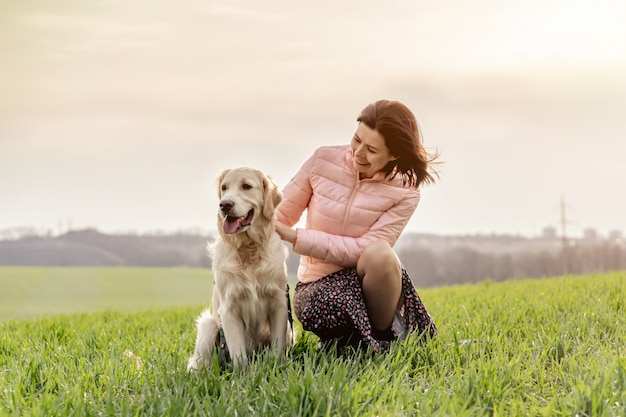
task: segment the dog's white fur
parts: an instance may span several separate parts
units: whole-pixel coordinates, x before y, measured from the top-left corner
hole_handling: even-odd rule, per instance
[[[248,355],[262,346],[273,346],[283,355],[291,339],[291,329],[288,325],[288,314],[286,294],[287,278],[286,260],[288,253],[279,236],[274,229],[274,210],[283,197],[269,176],[258,170],[244,167],[226,170],[220,173],[217,179],[220,204],[217,219],[219,235],[208,247],[213,263],[214,283],[211,308],[201,313],[197,320],[197,336],[194,353],[188,362],[188,370],[196,370],[209,364],[218,342],[220,323],[234,365],[248,366]],[[227,215],[236,220],[229,226],[225,224]]]

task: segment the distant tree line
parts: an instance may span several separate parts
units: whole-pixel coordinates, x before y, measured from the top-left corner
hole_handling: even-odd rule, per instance
[[[211,263],[206,254],[207,237],[193,234],[155,235],[136,235],[132,234],[116,235],[103,234],[93,229],[72,231],[59,236],[29,236],[14,240],[0,241],[0,265],[65,266],[129,266],[162,267],[180,266],[187,267],[210,267]]]
[[[396,244],[395,249],[408,272],[419,287],[426,287],[477,282],[484,280],[500,281],[519,278],[537,278],[567,274],[581,274],[600,273],[626,269],[626,246],[621,238],[611,239],[580,239],[563,242],[558,239],[529,239],[516,236],[497,236],[489,235],[467,236],[445,236],[418,234],[405,234]],[[211,261],[207,255],[206,246],[212,236],[192,233],[145,235],[128,234],[116,235],[104,234],[92,229],[69,232],[59,236],[26,236],[15,239],[0,241],[0,265],[49,266],[123,266],[156,267],[190,267],[211,268]],[[299,263],[299,256],[290,250],[287,269],[294,277]]]
[[[508,252],[486,252],[469,246],[456,246],[446,250],[436,251],[423,247],[404,246],[398,250],[398,254],[409,274],[419,286],[428,287],[453,284],[472,283],[484,280],[501,281],[520,278],[537,278],[572,274],[577,275],[626,270],[626,249],[623,242],[597,241],[596,242],[572,243],[558,250],[534,250],[530,244],[527,249]]]

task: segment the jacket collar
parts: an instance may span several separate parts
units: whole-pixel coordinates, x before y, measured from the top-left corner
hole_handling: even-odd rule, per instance
[[[354,168],[353,163],[353,158],[352,151],[349,144],[344,146],[346,147],[345,154],[345,162],[347,167],[350,172],[352,172],[355,177],[360,181],[359,174]],[[367,179],[367,181],[371,181],[373,182],[377,181],[384,182],[389,181],[385,177],[385,172],[378,171],[372,178]]]

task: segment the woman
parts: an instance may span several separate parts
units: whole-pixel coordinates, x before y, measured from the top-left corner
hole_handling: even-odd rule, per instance
[[[304,329],[314,332],[324,342],[343,344],[364,344],[377,352],[387,351],[392,340],[403,339],[409,331],[435,336],[436,328],[420,299],[406,271],[392,248],[419,203],[419,184],[434,182],[431,165],[436,156],[428,155],[422,145],[418,124],[412,112],[403,104],[397,101],[381,100],[366,106],[357,119],[358,125],[350,145],[320,147],[306,162],[283,190],[283,202],[277,207],[276,230],[283,240],[292,244],[294,252],[301,255],[294,297],[294,310]],[[305,228],[293,229],[305,210],[307,215]]]

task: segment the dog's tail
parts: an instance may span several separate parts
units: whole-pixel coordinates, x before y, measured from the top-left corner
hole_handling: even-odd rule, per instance
[[[187,371],[195,371],[210,364],[213,355],[215,350],[219,335],[220,326],[218,317],[212,315],[211,311],[208,309],[201,313],[196,322],[198,330],[194,353],[188,362]]]

